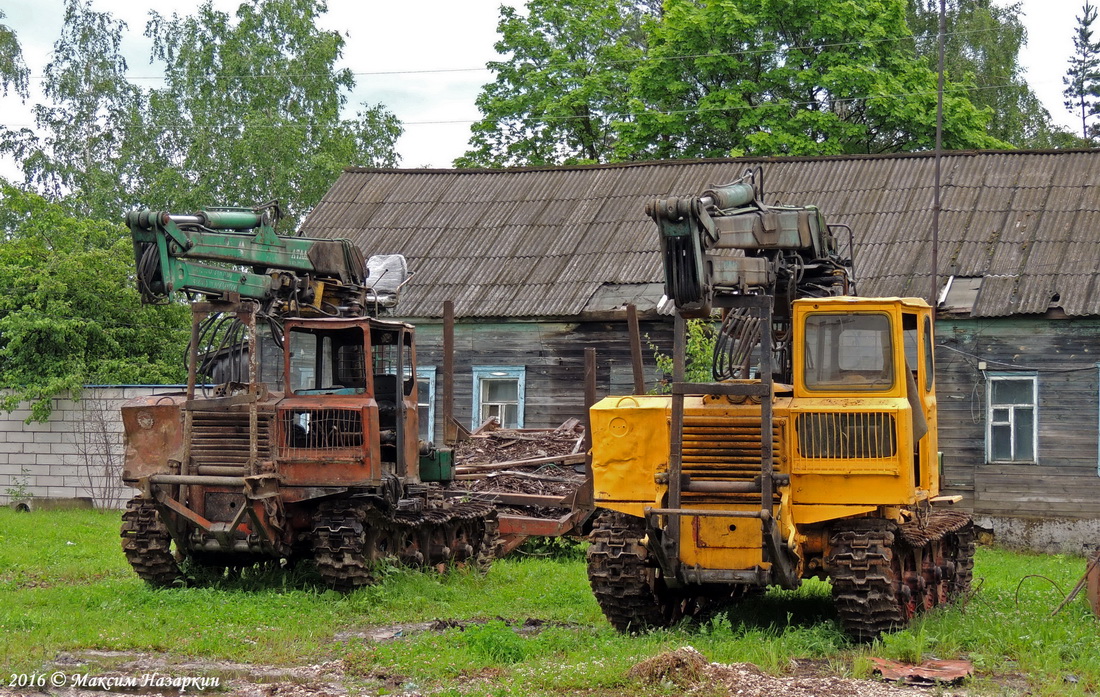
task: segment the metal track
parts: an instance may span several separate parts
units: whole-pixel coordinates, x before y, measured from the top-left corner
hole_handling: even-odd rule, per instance
[[[168,587],[184,581],[184,577],[171,550],[171,538],[167,528],[159,517],[154,501],[136,496],[128,502],[122,517],[121,534],[123,551],[129,563],[137,575],[150,585],[156,587]]]
[[[895,537],[896,525],[890,521],[879,519],[862,519],[847,522],[842,530],[835,528],[830,543],[832,550],[828,563],[834,601],[844,630],[859,640],[871,641],[883,632],[894,630],[905,622],[902,609],[909,598],[900,597],[898,579],[894,569]]]
[[[375,582],[372,570],[376,564],[387,561],[443,571],[453,566],[469,567],[482,571],[487,570],[500,547],[496,511],[492,505],[478,502],[454,502],[428,501],[423,511],[384,512],[367,500],[336,499],[322,503],[314,517],[312,541],[315,562],[325,584],[334,590],[348,592]]]
[[[974,538],[969,517],[963,513],[930,513],[902,526],[885,519],[860,519],[841,522],[834,526],[830,543],[831,551],[827,563],[836,607],[843,629],[859,641],[870,641],[882,634],[902,627],[916,614],[948,602],[969,589],[973,571]]]
[[[945,535],[945,547],[949,560],[953,561],[954,569],[954,574],[949,584],[949,599],[955,599],[970,592],[972,583],[976,537],[972,521],[967,523],[961,528]]]
[[[591,543],[587,555],[589,580],[597,601],[611,625],[620,631],[627,632],[669,627],[685,618],[704,621],[745,594],[744,586],[694,587],[687,589],[673,589],[669,588],[646,547],[641,542],[646,530],[642,519],[612,511],[603,511],[596,520],[590,536]]]
[[[368,537],[364,523],[366,516],[365,510],[349,501],[335,500],[322,503],[315,516],[311,538],[315,563],[325,585],[340,592],[349,592],[374,581],[370,572],[371,560],[366,553]]]

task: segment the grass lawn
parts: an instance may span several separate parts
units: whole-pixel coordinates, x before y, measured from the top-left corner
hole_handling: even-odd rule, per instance
[[[664,694],[670,688],[643,685],[626,674],[640,660],[690,644],[714,663],[750,662],[773,674],[790,670],[792,660],[814,661],[818,669],[846,676],[868,677],[871,656],[902,660],[965,658],[973,662],[977,675],[966,687],[973,694],[1085,695],[1100,692],[1100,627],[1083,594],[1052,619],[1050,615],[1085,570],[1084,558],[1022,554],[980,547],[976,561],[974,594],[959,604],[932,613],[909,628],[869,645],[852,644],[839,631],[825,582],[808,582],[797,592],[774,591],[703,626],[689,626],[638,636],[620,636],[605,621],[588,587],[583,559],[575,553],[553,558],[515,557],[497,562],[486,576],[463,572],[441,575],[391,569],[380,584],[345,596],[321,589],[311,571],[257,573],[204,588],[150,589],[132,574],[119,548],[119,514],[88,511],[17,513],[5,508],[0,513],[0,677],[49,669],[61,654],[94,651],[162,654],[177,662],[196,660],[291,666],[342,660],[344,672],[369,694],[417,690],[434,694],[560,695]],[[408,628],[403,637],[379,642],[363,636],[376,628],[393,624]],[[443,620],[442,629],[415,632],[412,624]],[[484,690],[470,692],[471,681],[481,680]],[[516,631],[531,619],[537,630]],[[466,628],[446,625],[477,620]]]

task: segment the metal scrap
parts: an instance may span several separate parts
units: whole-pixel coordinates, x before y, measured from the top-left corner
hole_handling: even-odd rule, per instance
[[[466,490],[480,499],[494,501],[501,517],[501,533],[505,551],[512,549],[530,535],[559,535],[574,529],[576,515],[572,505],[585,481],[582,464],[586,457],[583,453],[583,426],[577,419],[571,419],[557,429],[494,429],[488,424],[455,445],[455,477],[451,490]]]
[[[945,660],[929,659],[918,665],[911,665],[872,656],[871,660],[875,666],[874,672],[881,675],[884,680],[917,686],[933,686],[939,684],[957,685],[973,674],[973,664],[965,660]]]

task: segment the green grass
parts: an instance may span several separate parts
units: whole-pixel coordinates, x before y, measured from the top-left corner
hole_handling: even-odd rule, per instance
[[[159,653],[175,660],[229,661],[287,666],[341,659],[355,687],[373,695],[416,689],[443,695],[661,694],[663,688],[643,686],[626,675],[632,664],[689,644],[717,663],[750,662],[776,674],[788,669],[792,659],[817,661],[823,670],[867,678],[871,656],[912,661],[929,658],[969,658],[978,672],[969,689],[981,694],[1087,695],[1100,691],[1100,633],[1083,595],[1051,619],[1050,613],[1064,597],[1051,582],[1068,592],[1084,571],[1083,558],[1020,554],[982,547],[977,555],[975,594],[963,603],[933,612],[910,627],[868,646],[854,645],[839,632],[826,583],[810,581],[797,592],[773,591],[705,625],[681,627],[639,636],[622,636],[607,625],[588,588],[583,561],[574,553],[500,560],[487,575],[463,572],[441,575],[393,569],[383,574],[381,583],[345,597],[322,589],[308,570],[258,572],[203,588],[150,589],[132,574],[119,548],[117,512],[65,511],[19,514],[0,508],[0,670],[7,674],[47,669],[60,653],[93,650]],[[427,622],[439,619],[478,623],[442,631],[411,631],[399,640],[375,641],[355,636],[373,627]],[[518,629],[529,618],[542,623],[534,630]]]

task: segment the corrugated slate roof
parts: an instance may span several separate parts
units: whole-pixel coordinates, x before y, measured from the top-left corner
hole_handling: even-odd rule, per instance
[[[746,168],[762,164],[767,202],[819,206],[831,223],[848,223],[855,231],[857,276],[861,295],[926,297],[930,288],[934,156],[925,153],[818,158],[744,158],[502,170],[392,170],[348,168],[302,225],[304,235],[351,238],[368,254],[403,253],[415,275],[402,292],[400,313],[410,317],[440,316],[444,299],[454,300],[459,317],[568,317],[606,303],[595,298],[601,287],[637,284],[649,294],[662,279],[656,228],[643,211],[647,199],[697,195],[710,186],[737,179]],[[949,276],[982,279],[970,314],[984,316],[1041,313],[1058,306],[1073,317],[1100,314],[1100,151],[946,152],[942,159],[939,264],[941,283]]]

